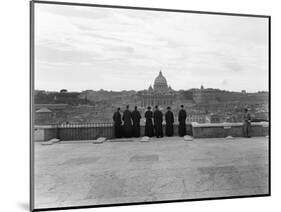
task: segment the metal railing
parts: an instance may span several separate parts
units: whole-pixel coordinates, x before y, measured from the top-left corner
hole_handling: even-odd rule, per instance
[[[96,139],[100,137],[113,138],[114,136],[114,132],[113,123],[111,122],[105,122],[101,123],[66,123],[57,125],[57,135],[59,139],[64,140],[92,140]]]
[[[53,125],[43,126],[39,127],[38,129],[44,130],[44,140],[48,140],[52,138],[57,138],[61,140],[67,141],[68,140],[92,140],[96,139],[100,137],[106,137],[107,139],[111,139],[115,137],[113,123],[111,122],[102,122],[100,123],[66,123]],[[192,128],[191,124],[187,124],[186,126],[187,134],[193,135],[192,134]],[[145,132],[145,126],[141,124],[140,129],[140,136],[144,136]],[[178,134],[178,123],[174,124],[174,135],[177,136]],[[163,124],[163,131],[165,135],[165,124]]]

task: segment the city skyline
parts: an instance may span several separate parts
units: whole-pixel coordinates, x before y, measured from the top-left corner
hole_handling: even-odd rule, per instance
[[[59,88],[58,90],[50,89],[52,90],[38,89],[35,88],[35,91],[55,92],[61,92],[61,90],[66,90],[66,92],[79,92],[92,91],[96,92],[100,91],[113,92],[126,92],[133,91],[137,92],[145,90],[148,90],[148,88],[146,88],[139,90],[132,89],[116,90],[105,89],[101,88],[97,89],[93,89],[77,90],[70,90],[66,88]],[[203,86],[204,88],[206,90],[211,89],[224,91],[229,92],[236,92],[240,93],[240,92],[253,93],[265,92],[269,92],[270,91],[266,90],[248,91],[244,89],[238,90],[230,90],[217,88],[205,87],[202,85],[201,86],[197,87],[194,87],[186,89],[172,89],[176,92],[181,91],[186,91],[194,89],[199,89]],[[151,86],[153,87],[152,83]]]
[[[217,88],[222,90],[237,91],[245,90],[249,92],[268,91],[268,49],[267,24],[266,20],[257,18],[183,13],[175,13],[118,9],[88,7],[76,7],[56,5],[42,5],[36,5],[35,12],[36,19],[35,28],[35,89],[42,90],[57,91],[61,89],[66,89],[70,91],[97,90],[103,89],[116,91],[129,90],[141,90],[146,89],[151,85],[161,69],[169,84],[174,90],[187,90],[193,88],[198,88],[202,85],[206,88]]]

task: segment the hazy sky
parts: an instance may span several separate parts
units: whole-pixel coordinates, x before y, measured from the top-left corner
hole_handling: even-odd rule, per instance
[[[171,87],[177,90],[182,89],[199,88],[201,84],[207,87],[238,91],[245,89],[249,91],[268,90],[268,33],[267,19],[261,18],[181,13],[87,7],[40,4],[35,4],[35,89],[58,90],[65,88],[71,91],[80,91],[89,89],[96,90],[102,89],[111,90],[139,90],[146,89],[154,80],[161,68]]]

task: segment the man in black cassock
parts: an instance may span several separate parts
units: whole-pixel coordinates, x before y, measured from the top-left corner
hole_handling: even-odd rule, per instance
[[[145,136],[152,137],[154,136],[153,127],[153,122],[152,120],[153,116],[153,112],[151,111],[151,107],[149,107],[151,106],[147,107],[147,111],[145,113]]]
[[[170,107],[167,107],[167,111],[168,110],[165,114],[166,127],[165,132],[166,136],[173,136],[174,131],[173,129],[174,117],[173,112],[172,112]]]
[[[114,133],[116,138],[121,138],[122,136],[122,129],[121,125],[122,123],[121,119],[120,108],[118,107],[116,112],[115,112],[113,116],[114,126]]]
[[[186,135],[186,119],[187,115],[183,105],[181,105],[181,109],[180,109],[178,117],[179,125],[179,136],[183,137],[184,136]]]
[[[123,124],[123,133],[124,137],[129,138],[132,136],[132,121],[131,117],[132,119],[131,112],[129,110],[129,104],[128,106],[127,104],[126,109],[123,113],[123,115],[122,119],[124,123]]]
[[[250,113],[249,113],[247,108],[244,109],[243,122],[243,133],[245,137],[250,138],[251,121],[251,117]]]
[[[155,135],[157,138],[162,137],[163,137],[163,129],[162,124],[163,120],[163,116],[162,112],[158,109],[158,106],[155,106],[155,110],[153,114],[154,122],[155,131]]]
[[[141,117],[140,113],[137,109],[137,106],[135,106],[135,110],[132,113],[133,129],[133,137],[139,137],[140,135],[140,121]]]

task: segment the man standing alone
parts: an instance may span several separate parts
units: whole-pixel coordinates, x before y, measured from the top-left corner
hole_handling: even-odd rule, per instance
[[[121,126],[122,122],[121,119],[120,108],[118,107],[116,112],[115,112],[113,116],[114,124],[114,129],[115,137],[117,138],[121,138],[122,136],[122,130]]]
[[[244,121],[243,126],[244,136],[250,138],[250,134],[251,122],[251,118],[250,113],[249,113],[247,108],[245,108],[244,111],[243,119]]]
[[[133,137],[139,137],[140,135],[140,121],[141,117],[140,113],[137,109],[137,106],[135,106],[135,110],[132,113],[133,129]]]
[[[187,115],[183,105],[181,105],[181,109],[180,109],[178,117],[179,125],[179,136],[183,137],[184,136],[186,135],[186,119]]]
[[[129,138],[132,136],[132,127],[131,112],[129,110],[129,104],[128,106],[127,104],[126,109],[123,113],[123,115],[122,119],[124,122],[123,127],[123,131],[124,137]]]
[[[167,111],[168,110],[165,114],[166,128],[165,132],[166,136],[173,136],[174,131],[173,130],[174,117],[173,112],[172,112],[170,107],[167,107]]]
[[[155,110],[153,115],[154,121],[155,131],[155,135],[157,138],[162,137],[163,137],[163,129],[162,124],[163,120],[163,116],[162,112],[158,109],[158,106],[155,106]]]

